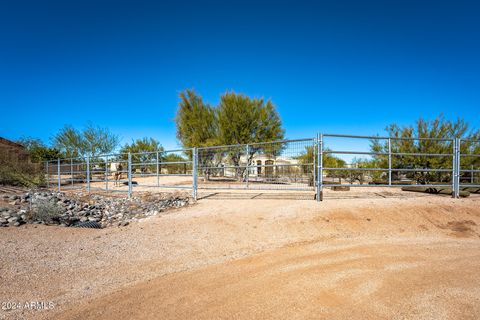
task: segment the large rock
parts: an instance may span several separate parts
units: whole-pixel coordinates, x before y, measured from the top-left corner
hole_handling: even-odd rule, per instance
[[[19,219],[20,221],[19,217],[15,216],[13,217],[12,217],[7,220],[9,223],[13,223],[18,221]]]

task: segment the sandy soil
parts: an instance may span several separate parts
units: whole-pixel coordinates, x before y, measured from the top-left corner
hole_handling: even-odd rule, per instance
[[[134,174],[131,180],[137,182],[132,187],[134,192],[137,191],[164,192],[173,187],[188,188],[192,187],[192,176],[160,176],[158,180],[156,176],[142,176],[139,174]],[[115,183],[113,176],[109,176],[108,181],[105,181],[105,176],[103,175],[92,176],[94,180],[103,180],[101,181],[92,181],[90,184],[91,190],[105,190],[127,192],[129,187],[122,182],[128,182],[126,176],[122,176],[122,179],[117,183]],[[76,182],[73,184],[67,183],[72,176],[66,175],[61,177],[62,181],[62,185],[61,187],[62,191],[67,191],[73,189],[77,189],[87,190],[87,184],[85,183]],[[58,183],[57,176],[52,176],[50,180],[50,185],[52,188],[56,188]],[[157,187],[157,181],[159,186],[165,186],[165,188]]]
[[[127,227],[96,230],[34,226],[0,229],[0,301],[54,301],[54,310],[32,311],[2,311],[5,318],[108,319],[200,319],[223,318],[249,319],[253,318],[378,319],[477,319],[480,311],[480,197],[457,200],[439,196],[368,189],[371,191],[326,192],[326,201],[319,203],[309,200],[291,200],[287,194],[212,193],[191,207],[171,211],[161,217],[153,217]]]

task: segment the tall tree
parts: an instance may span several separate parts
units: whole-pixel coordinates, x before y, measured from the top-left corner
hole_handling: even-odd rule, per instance
[[[244,95],[228,92],[221,96],[219,107],[214,108],[204,103],[201,97],[192,90],[186,90],[180,94],[180,102],[175,121],[177,126],[177,136],[184,147],[199,147],[203,146],[245,144],[260,142],[281,140],[284,136],[284,131],[280,117],[273,103],[269,100],[251,98]],[[239,166],[240,158],[245,153],[245,148],[230,148],[228,149],[202,150],[199,156],[200,166],[205,167],[211,167],[216,160],[228,158],[237,169],[237,178],[243,177],[244,169]],[[284,146],[281,142],[273,146],[251,146],[246,160],[250,163],[255,153],[263,153],[275,156],[279,154]],[[204,176],[208,178],[210,170],[206,169]]]
[[[269,100],[251,98],[242,94],[237,94],[233,92],[227,92],[221,96],[221,100],[218,109],[218,141],[222,144],[229,145],[282,140],[285,132],[282,126],[282,122],[274,104]],[[265,146],[251,146],[246,160],[250,163],[256,153],[267,153],[271,155],[275,155],[280,154],[284,145],[280,143],[275,145]],[[243,168],[239,166],[241,157],[243,150],[235,148],[229,152],[229,156],[232,162],[237,168],[237,178],[242,177],[244,172]]]
[[[221,144],[245,144],[250,143],[280,140],[284,138],[284,131],[280,117],[272,101],[268,100],[253,98],[253,99],[242,94],[237,94],[233,92],[228,92],[221,96],[221,100],[218,109],[218,139]]]
[[[205,104],[200,96],[196,94],[194,90],[187,90],[180,93],[180,101],[175,120],[177,129],[177,137],[185,148],[207,146],[216,144],[218,135],[218,128],[215,109],[207,104]]]
[[[83,157],[87,156],[94,157],[99,155],[113,152],[119,146],[119,137],[111,132],[109,129],[96,126],[92,124],[88,124],[82,132],[69,125],[65,125],[52,139],[54,146],[68,157]]]

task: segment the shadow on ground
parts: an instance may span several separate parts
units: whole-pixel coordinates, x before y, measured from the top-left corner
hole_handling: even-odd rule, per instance
[[[248,192],[237,191],[233,192],[203,192],[198,194],[198,199],[225,200],[250,199],[257,200],[273,199],[284,200],[315,200],[315,196],[314,192],[308,193],[297,193],[293,192],[283,193],[255,192]],[[405,193],[375,192],[356,192],[352,193],[346,192],[337,192],[339,193],[329,192],[324,194],[323,200],[329,200],[336,199],[334,200],[349,199],[368,199],[391,198],[412,198],[429,197],[433,196],[438,197],[450,197],[445,195],[434,195],[423,193],[403,192]]]

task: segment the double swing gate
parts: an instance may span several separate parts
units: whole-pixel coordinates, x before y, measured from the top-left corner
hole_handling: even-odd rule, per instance
[[[239,190],[304,191],[314,192],[317,200],[322,201],[324,188],[337,187],[415,187],[442,188],[450,190],[452,196],[458,198],[462,190],[469,188],[480,188],[480,140],[365,136],[318,134],[315,138],[195,148],[68,158],[45,162],[46,181],[48,187],[63,190],[81,189],[87,191],[125,192],[130,197],[134,191],[173,189],[189,189],[196,200],[199,189],[217,190],[226,189]]]

